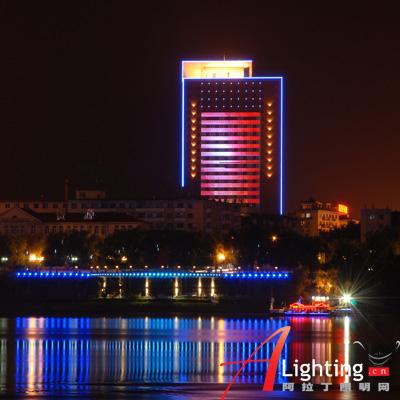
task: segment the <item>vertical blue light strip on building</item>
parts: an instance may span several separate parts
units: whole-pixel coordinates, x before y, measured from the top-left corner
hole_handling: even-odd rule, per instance
[[[280,108],[281,106],[280,113],[280,166],[280,213],[282,216],[283,212],[283,77],[280,77],[280,84],[281,82],[280,89]]]
[[[184,95],[185,97],[184,78],[184,61],[182,61],[182,101],[181,108],[182,106],[181,115],[182,119],[181,124],[182,124],[181,129],[181,187],[183,188],[185,185],[185,179],[184,175],[185,173],[184,169],[184,165],[185,143],[184,139],[185,129],[185,100]]]

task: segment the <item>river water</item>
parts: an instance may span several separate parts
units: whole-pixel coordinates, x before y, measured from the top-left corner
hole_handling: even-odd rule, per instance
[[[283,348],[277,369],[274,392],[262,391],[268,362],[253,362],[246,365],[226,395],[226,399],[299,398],[398,398],[400,393],[400,348],[384,366],[391,368],[389,377],[374,378],[367,375],[371,366],[366,352],[388,354],[395,348],[395,342],[400,339],[400,326],[397,320],[387,318],[367,319],[360,316],[328,318],[292,317],[230,318],[218,317],[169,316],[165,317],[111,318],[38,318],[34,317],[0,318],[0,397],[69,398],[152,399],[220,399],[227,387],[242,364],[220,366],[220,364],[246,360],[275,331],[288,325],[291,329]],[[348,364],[353,369],[355,364],[363,364],[349,376],[326,376],[326,362],[330,364]],[[307,376],[296,376],[296,368],[303,364],[311,364],[313,360],[323,368],[316,367],[316,376],[308,380]],[[270,358],[277,342],[278,335],[258,350],[254,359],[264,360]],[[371,382],[370,392],[359,391],[360,378],[364,382]],[[313,392],[302,392],[304,382],[314,383]],[[340,391],[340,383],[350,383],[352,392]],[[378,383],[390,383],[389,392],[378,390]],[[294,383],[294,391],[282,390],[286,383]],[[358,344],[352,344],[357,340],[363,344],[366,351]],[[335,375],[333,366],[327,372]],[[287,367],[283,371],[283,359]]]

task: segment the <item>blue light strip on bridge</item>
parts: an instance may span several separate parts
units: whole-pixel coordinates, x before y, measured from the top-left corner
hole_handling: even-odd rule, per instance
[[[153,278],[204,278],[224,278],[247,279],[284,279],[289,277],[289,273],[204,273],[182,272],[107,272],[103,273],[63,272],[18,272],[16,274],[17,278],[79,278],[102,277],[114,277],[137,278],[144,278],[148,277]]]

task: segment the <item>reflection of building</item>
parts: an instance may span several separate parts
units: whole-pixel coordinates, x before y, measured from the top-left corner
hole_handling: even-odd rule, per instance
[[[262,212],[282,214],[282,104],[283,82],[282,77],[252,77],[252,61],[182,61],[182,167],[181,185],[191,195],[254,206]]]
[[[317,236],[321,232],[327,232],[333,229],[339,228],[347,225],[350,220],[347,213],[348,211],[347,207],[340,205],[333,207],[331,203],[324,203],[311,199],[308,201],[301,202],[299,209],[297,210],[295,214],[298,220],[298,225],[299,233],[308,236]]]
[[[365,242],[368,236],[369,235],[383,230],[391,227],[391,211],[389,208],[383,209],[368,209],[364,208],[366,209],[361,209],[361,217],[360,221],[361,227],[361,241]]]

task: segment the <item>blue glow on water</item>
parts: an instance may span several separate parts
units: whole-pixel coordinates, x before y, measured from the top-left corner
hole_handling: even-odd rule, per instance
[[[295,357],[308,363],[313,356],[320,363],[337,358],[342,360],[344,356],[344,334],[337,335],[336,343],[332,342],[332,332],[336,329],[343,329],[343,321],[326,318],[254,318],[190,317],[179,317],[101,318],[39,318],[21,317],[11,320],[0,319],[0,379],[0,394],[3,381],[12,382],[17,393],[58,393],[74,390],[80,393],[90,394],[97,386],[108,385],[113,388],[121,385],[154,384],[215,383],[228,384],[237,371],[239,365],[229,365],[220,369],[220,363],[246,360],[272,333],[289,324],[292,329],[281,356],[293,364]],[[247,364],[237,379],[237,383],[263,384],[268,363],[263,362]],[[277,343],[275,339],[259,349],[254,359],[269,359]],[[282,376],[282,364],[278,363],[276,382],[281,383],[288,380]],[[4,332],[6,326],[13,335],[1,336]]]

